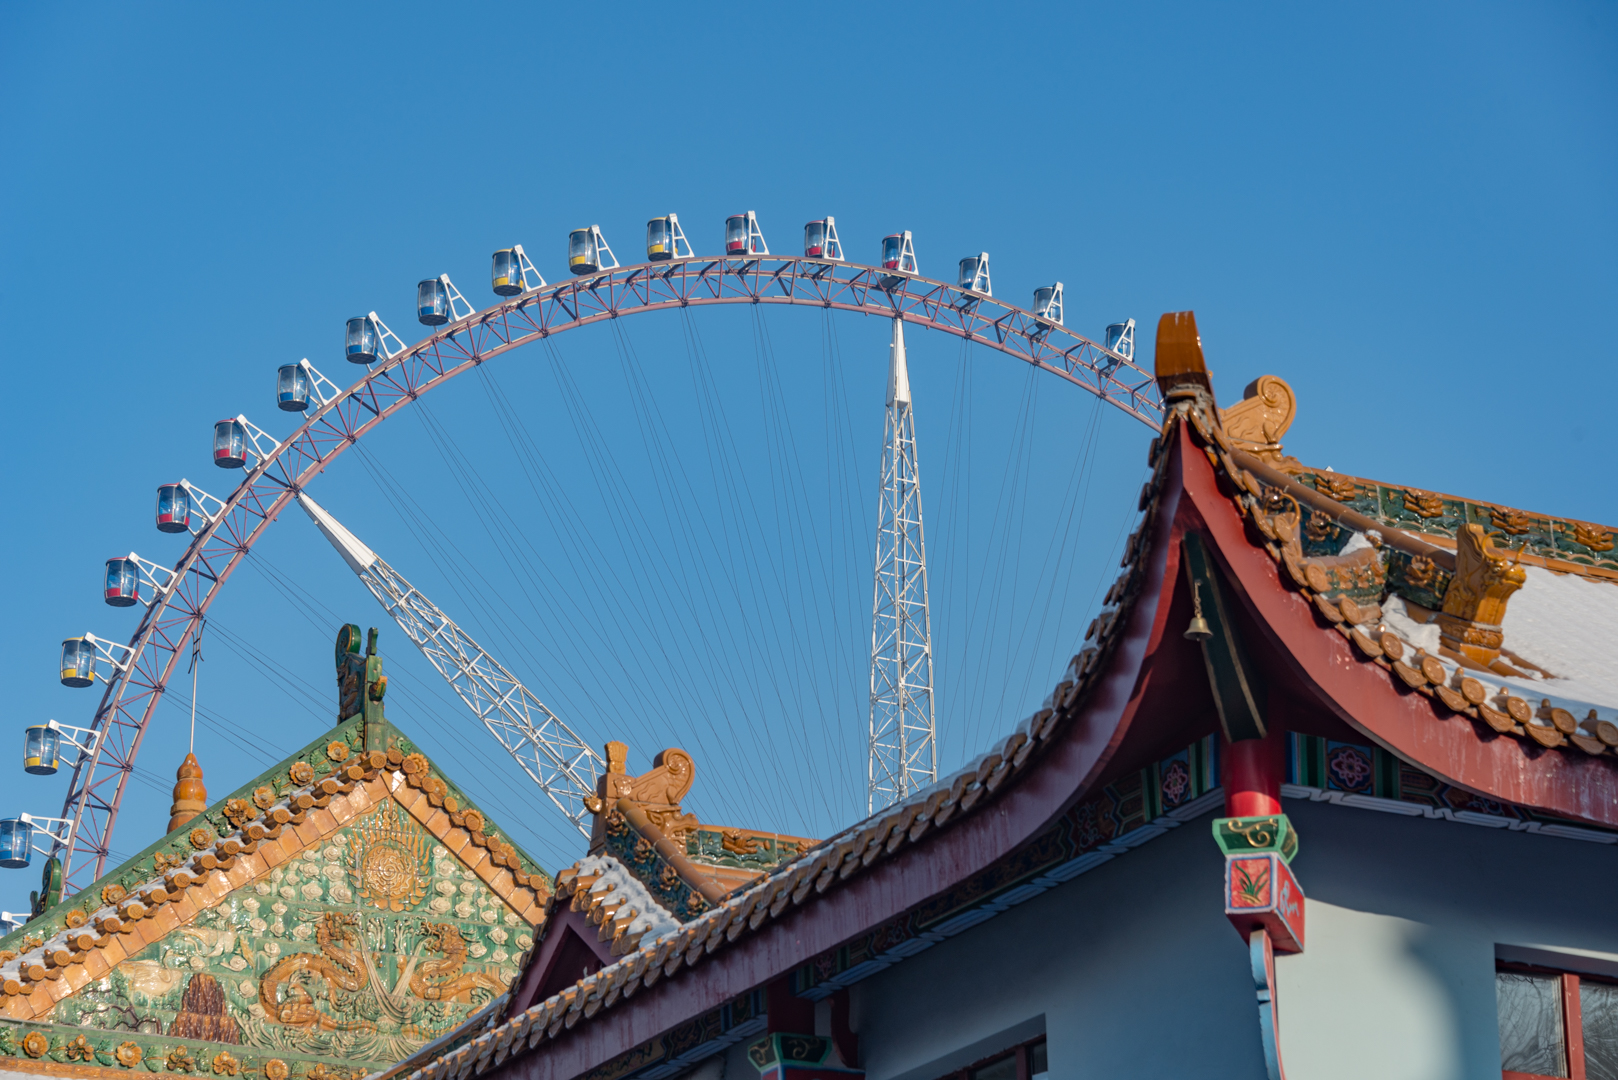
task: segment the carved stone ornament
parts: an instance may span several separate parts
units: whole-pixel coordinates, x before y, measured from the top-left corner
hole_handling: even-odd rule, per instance
[[[1450,650],[1486,667],[1499,659],[1503,638],[1501,627],[1509,597],[1524,585],[1526,573],[1521,567],[1497,551],[1481,525],[1468,523],[1457,534],[1457,569],[1445,594],[1442,610],[1438,617],[1442,644]]]
[[[383,910],[401,911],[413,908],[422,901],[429,884],[429,846],[421,830],[410,825],[393,803],[389,802],[359,823],[349,838],[350,871],[357,895]]]
[[[1277,462],[1281,460],[1281,439],[1294,420],[1297,406],[1295,393],[1287,382],[1273,375],[1264,375],[1245,388],[1243,400],[1219,412],[1225,433],[1237,447],[1263,459]]]

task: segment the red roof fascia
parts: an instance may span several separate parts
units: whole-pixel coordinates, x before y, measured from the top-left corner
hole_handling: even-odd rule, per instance
[[[1022,781],[990,806],[936,833],[930,842],[897,859],[881,863],[781,921],[771,923],[738,947],[723,950],[704,961],[701,971],[639,991],[634,1000],[597,1016],[568,1038],[512,1060],[499,1071],[503,1080],[570,1080],[628,1050],[789,971],[851,938],[961,883],[1042,832],[1055,819],[1091,792],[1140,713],[1145,663],[1164,637],[1172,589],[1173,533],[1181,492],[1180,465],[1171,459],[1163,481],[1140,589],[1126,616],[1122,637],[1109,655],[1105,674],[1087,696],[1081,716],[1056,739]]]
[[[1187,505],[1204,522],[1216,559],[1277,657],[1314,693],[1319,703],[1366,737],[1447,782],[1488,797],[1611,828],[1618,828],[1618,771],[1601,759],[1557,752],[1504,737],[1461,715],[1444,716],[1422,695],[1397,688],[1384,672],[1359,658],[1342,636],[1322,627],[1310,602],[1283,583],[1279,568],[1262,547],[1250,541],[1244,523],[1187,424],[1178,424],[1176,440]]]

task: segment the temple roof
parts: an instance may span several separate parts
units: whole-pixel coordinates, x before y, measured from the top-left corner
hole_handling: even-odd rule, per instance
[[[1268,376],[1224,414],[1216,410],[1193,319],[1181,312],[1159,327],[1158,368],[1170,406],[1119,575],[1077,654],[1041,706],[971,763],[927,789],[769,867],[756,882],[712,900],[695,887],[655,904],[677,922],[626,935],[612,926],[619,914],[646,915],[580,867],[559,877],[556,907],[565,893],[613,945],[613,961],[461,1042],[410,1058],[386,1074],[417,1080],[466,1080],[528,1053],[552,1053],[557,1076],[596,1068],[670,1076],[694,1059],[651,1057],[645,1038],[729,999],[745,1013],[745,994],[765,982],[856,950],[885,966],[1113,856],[1099,847],[1126,849],[1205,809],[1217,795],[1217,725],[1198,647],[1182,638],[1194,604],[1185,550],[1199,534],[1232,592],[1232,616],[1276,675],[1283,708],[1320,729],[1299,739],[1351,738],[1366,755],[1405,761],[1424,798],[1518,804],[1555,835],[1609,840],[1610,834],[1565,822],[1618,827],[1618,737],[1604,653],[1618,608],[1610,530],[1436,495],[1310,470],[1281,454],[1280,442],[1297,404],[1289,386]],[[1366,795],[1356,798],[1423,814],[1417,803]],[[651,991],[670,980],[691,984],[676,996]],[[616,826],[604,800],[597,819],[610,837]],[[616,834],[637,845],[651,835],[637,827]],[[1429,816],[1481,815],[1436,805]],[[1107,833],[1096,826],[1103,813],[1120,819]],[[1572,718],[1573,703],[1599,715]],[[587,1040],[569,1034],[604,1024]],[[685,880],[671,861],[668,880]]]
[[[348,1078],[369,1071],[452,1029],[510,985],[545,913],[552,879],[398,729],[381,717],[379,690],[370,706],[241,786],[82,891],[56,904],[0,941],[0,1055],[12,1054],[28,1072],[85,1075],[134,1067],[262,1073],[266,1080]],[[375,654],[362,659],[380,672]]]

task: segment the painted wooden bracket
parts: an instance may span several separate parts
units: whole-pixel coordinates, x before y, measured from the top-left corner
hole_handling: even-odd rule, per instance
[[[1226,856],[1225,913],[1237,930],[1248,938],[1254,930],[1265,930],[1275,949],[1287,953],[1302,952],[1304,947],[1304,895],[1284,858],[1276,851],[1256,854]]]

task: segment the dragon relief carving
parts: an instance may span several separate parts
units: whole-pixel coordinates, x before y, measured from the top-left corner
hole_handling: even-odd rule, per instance
[[[1508,600],[1526,581],[1526,573],[1521,566],[1498,552],[1480,524],[1467,524],[1457,534],[1456,570],[1445,594],[1438,620],[1443,646],[1485,667],[1499,659],[1503,638],[1501,628]]]
[[[286,956],[268,969],[260,979],[258,999],[270,1019],[282,1025],[307,1029],[375,1031],[375,1025],[368,1021],[340,1021],[321,1009],[303,983],[306,976],[317,975],[331,985],[353,993],[365,989],[370,981],[370,969],[360,948],[358,915],[351,912],[327,912],[317,924],[316,939],[320,953],[301,952]]]

